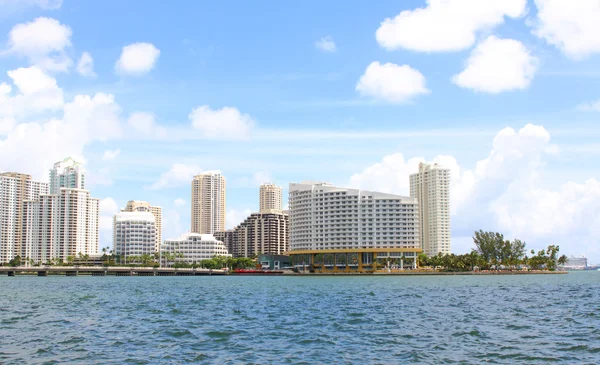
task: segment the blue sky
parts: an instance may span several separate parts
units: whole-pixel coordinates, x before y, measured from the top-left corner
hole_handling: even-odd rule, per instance
[[[110,244],[110,215],[130,199],[147,200],[164,208],[165,239],[189,230],[189,180],[194,173],[220,169],[227,179],[227,226],[233,226],[258,207],[258,183],[271,180],[287,189],[288,182],[314,179],[407,195],[408,177],[420,160],[443,162],[453,169],[453,251],[466,252],[472,245],[469,237],[476,228],[495,230],[526,240],[532,248],[558,243],[566,254],[585,254],[600,263],[600,216],[599,157],[600,70],[600,4],[593,0],[570,2],[554,0],[469,0],[391,1],[301,2],[182,2],[174,5],[163,1],[132,2],[112,1],[0,0],[0,82],[11,89],[0,96],[0,169],[30,173],[42,180],[53,162],[71,154],[85,160],[93,196],[102,199],[102,246]],[[77,67],[85,51],[93,62],[85,67]]]

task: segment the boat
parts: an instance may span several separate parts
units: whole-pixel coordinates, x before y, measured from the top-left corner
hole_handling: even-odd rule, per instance
[[[249,275],[274,275],[281,274],[285,273],[283,271],[271,270],[250,269],[236,269],[232,272],[236,274]]]

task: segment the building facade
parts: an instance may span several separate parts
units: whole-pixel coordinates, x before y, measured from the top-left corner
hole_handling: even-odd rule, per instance
[[[10,172],[0,173],[0,263],[4,263],[8,262],[17,256],[25,258],[24,254],[23,235],[23,222],[24,202],[29,200],[38,199],[40,195],[48,193],[48,184],[46,183],[33,181],[31,175]]]
[[[214,237],[218,240],[224,243],[229,253],[233,255],[233,257],[238,257],[234,255],[234,246],[236,241],[236,235],[234,230],[232,229],[228,229],[230,230],[215,232]]]
[[[290,251],[288,252],[295,266],[311,267],[318,271],[374,271],[378,265],[384,263],[389,266],[389,261],[402,260],[412,263],[410,267],[416,267],[416,255],[421,252],[419,241],[418,202],[413,198],[376,192],[338,187],[323,182],[307,182],[302,184],[291,183],[289,190]]]
[[[217,232],[225,230],[226,198],[226,185],[225,178],[218,172],[205,172],[194,177],[192,181],[191,208],[191,231],[195,233],[206,234],[213,234]]]
[[[280,255],[289,250],[289,219],[287,214],[271,212],[272,213],[253,213],[244,221],[234,228],[231,238],[231,249],[230,253],[235,257],[253,257],[260,254],[265,254]]]
[[[98,254],[99,238],[98,232],[99,224],[99,200],[90,196],[90,192],[82,188],[76,188],[72,186],[84,186],[85,176],[84,167],[69,158],[55,164],[50,173],[50,194],[41,194],[38,199],[25,201],[23,210],[23,230],[22,239],[24,247],[23,256],[39,263],[46,263],[54,259],[61,259],[65,261],[78,255],[94,255]]]
[[[154,255],[157,252],[155,248],[157,235],[156,220],[154,214],[148,211],[135,211],[131,212],[122,212],[115,215],[113,222],[113,238],[114,252],[122,263],[127,263],[130,256]]]
[[[155,249],[154,247],[155,252],[159,252],[162,241],[162,208],[158,206],[153,206],[149,203],[144,201],[131,200],[126,203],[125,208],[121,209],[121,212],[148,212],[152,213],[155,218],[155,226],[156,232]]]
[[[190,264],[200,264],[202,260],[211,259],[216,255],[221,256],[231,257],[224,244],[220,241],[216,239],[213,235],[209,234],[187,233],[176,239],[165,240],[161,247],[160,256],[160,261],[162,266],[169,266],[176,262],[180,262]],[[173,258],[168,257],[173,254]]]
[[[263,184],[260,186],[259,201],[259,213],[282,213],[282,188],[274,184]]]
[[[410,196],[418,200],[419,206],[420,244],[424,252],[429,256],[434,256],[440,253],[445,254],[451,253],[450,197],[450,169],[441,167],[437,164],[430,164],[420,163],[418,172],[410,175]]]

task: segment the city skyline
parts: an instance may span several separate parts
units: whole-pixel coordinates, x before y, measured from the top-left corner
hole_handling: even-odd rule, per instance
[[[600,17],[600,4],[582,0],[580,7],[567,12],[559,2],[512,0],[486,9],[487,2],[448,3],[445,9],[435,1],[380,2],[374,6],[352,0],[345,7],[308,1],[297,5],[272,3],[257,7],[246,4],[192,4],[186,13],[157,1],[142,7],[115,1],[78,3],[67,1],[0,2],[0,171],[30,173],[34,181],[46,181],[52,164],[70,155],[87,166],[85,188],[100,199],[100,247],[111,246],[112,218],[132,198],[163,207],[163,238],[174,238],[189,230],[191,206],[189,184],[194,175],[218,168],[227,179],[226,228],[233,228],[260,207],[255,192],[262,183],[271,182],[283,187],[283,207],[287,206],[288,182],[321,179],[338,185],[409,196],[409,177],[421,162],[439,163],[451,169],[452,252],[461,253],[471,250],[473,230],[485,229],[503,232],[507,237],[524,239],[535,250],[556,243],[566,255],[586,254],[592,262],[600,262],[597,221],[600,202],[598,99],[597,82],[600,47],[594,40],[600,30],[586,18]],[[518,60],[507,68],[496,59]],[[111,17],[110,30],[101,20]],[[574,24],[568,30],[560,24]],[[100,38],[97,29],[106,29]]]

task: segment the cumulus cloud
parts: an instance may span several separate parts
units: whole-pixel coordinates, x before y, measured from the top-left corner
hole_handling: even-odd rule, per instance
[[[207,105],[203,105],[192,110],[188,117],[191,121],[192,127],[199,131],[203,137],[218,139],[238,139],[247,138],[250,132],[255,125],[255,121],[247,114],[242,114],[237,108],[231,107],[224,107],[220,109],[212,109]]]
[[[167,129],[156,124],[154,114],[145,112],[134,112],[129,116],[128,120],[128,124],[131,129],[137,134],[148,136],[161,137],[165,137],[167,133]]]
[[[472,89],[476,91],[491,93],[498,93],[506,91],[527,89],[533,79],[538,67],[538,61],[521,42],[511,39],[500,39],[494,36],[490,36],[476,47],[472,52],[463,71],[452,78],[453,82],[460,87]]]
[[[385,19],[376,32],[376,39],[380,46],[386,49],[391,50],[402,48],[420,52],[437,52],[458,51],[471,47],[475,42],[477,34],[482,31],[491,29],[503,23],[505,17],[518,18],[525,15],[527,0],[427,0],[427,7],[402,11],[396,17]]]
[[[72,33],[71,29],[67,26],[54,19],[45,17],[40,17],[30,22],[15,25],[9,33],[9,41],[8,39],[9,52],[17,54],[28,58],[31,63],[45,70],[64,72],[72,65],[72,61],[64,51],[71,46],[71,37]]]
[[[383,100],[392,103],[404,103],[409,101],[416,96],[431,93],[426,87],[426,82],[425,78],[418,70],[414,69],[408,65],[401,66],[391,63],[380,64],[379,62],[372,62],[367,68],[356,85],[356,89],[361,95]]]
[[[9,133],[15,128],[16,124],[16,122],[14,118],[10,117],[3,117],[5,118],[0,117],[0,136],[5,135]]]
[[[106,161],[113,160],[121,153],[120,149],[117,149],[113,150],[106,150],[103,155],[102,159]]]
[[[543,127],[529,124],[518,130],[507,128],[500,130],[493,140],[490,152],[487,157],[481,159],[470,169],[461,168],[453,156],[438,156],[431,161],[451,169],[451,202],[453,237],[468,237],[477,229],[499,230],[512,237],[518,237],[527,241],[532,248],[540,248],[552,243],[559,244],[563,252],[570,254],[589,253],[600,254],[600,250],[594,240],[600,233],[600,186],[600,182],[595,179],[590,179],[581,183],[566,180],[559,189],[553,190],[542,187],[541,175],[547,160],[556,154],[556,148],[551,143],[550,133]],[[399,153],[385,157],[379,162],[350,177],[350,186],[406,195],[409,190],[409,175],[417,171],[418,163],[425,160],[421,157],[407,158]],[[462,250],[470,247],[460,244]]]
[[[37,66],[33,66],[26,68],[20,68],[6,72],[16,87],[16,92],[13,97],[12,92],[13,88],[9,85],[5,83],[0,83],[0,117],[5,116],[20,117],[34,114],[46,111],[55,111],[61,109],[64,103],[62,90],[58,86],[55,79],[49,76]]]
[[[187,202],[186,201],[185,199],[181,198],[176,198],[173,203],[177,207],[185,206]]]
[[[83,52],[83,53],[78,62],[76,68],[78,73],[83,76],[88,77],[95,77],[96,75],[94,71],[93,59],[89,52]]]
[[[99,206],[99,228],[102,234],[103,230],[105,235],[112,230],[113,226],[113,219],[114,215],[120,211],[118,206],[114,199],[109,197],[101,200]]]
[[[182,164],[177,163],[172,165],[172,167],[167,171],[161,174],[157,181],[150,185],[144,188],[148,190],[157,190],[182,186],[191,184],[191,182],[194,176],[202,172],[202,170],[199,166]]]
[[[324,36],[326,37],[323,37],[319,40],[315,42],[315,47],[321,51],[331,53],[336,52],[337,49],[333,37],[329,36]]]
[[[135,43],[124,47],[123,46],[121,55],[115,66],[116,71],[121,74],[135,75],[141,75],[148,72],[154,68],[160,54],[160,50],[150,43]]]
[[[534,2],[538,10],[536,18],[532,23],[534,34],[548,43],[557,47],[570,58],[581,59],[600,52],[600,20],[600,2],[596,0],[579,0],[575,1],[553,0],[535,0]]]

